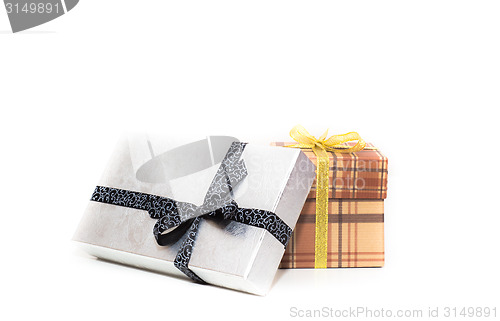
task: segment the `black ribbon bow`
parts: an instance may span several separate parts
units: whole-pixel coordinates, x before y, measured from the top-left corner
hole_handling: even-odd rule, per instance
[[[274,213],[266,210],[246,208],[240,208],[233,198],[232,189],[248,175],[244,162],[240,158],[246,143],[233,142],[225,156],[205,196],[203,204],[199,206],[185,202],[180,202],[167,198],[150,194],[102,186],[97,186],[91,198],[92,201],[144,210],[148,212],[151,218],[158,219],[152,231],[159,246],[165,246],[173,244],[186,235],[174,261],[174,266],[192,279],[201,283],[206,283],[188,267],[198,231],[200,222],[204,217],[219,220],[229,220],[265,229],[286,247],[292,233],[292,229]]]

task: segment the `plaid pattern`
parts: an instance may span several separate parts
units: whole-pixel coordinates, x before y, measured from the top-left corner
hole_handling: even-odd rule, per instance
[[[328,247],[327,268],[345,267],[381,267],[384,263],[384,200],[359,199],[329,199]],[[315,199],[307,199],[281,262],[280,268],[314,268],[315,258]]]
[[[348,154],[328,152],[330,165],[329,198],[328,248],[327,267],[331,268],[348,267],[381,267],[384,263],[384,200],[387,195],[387,159],[379,150],[363,150],[358,152]],[[316,186],[314,182],[281,262],[280,268],[315,268],[315,258]],[[316,155],[309,149],[301,149],[313,163],[317,163]],[[274,142],[272,146],[286,146],[294,143]],[[375,147],[368,143],[366,147]],[[355,143],[347,143],[349,147]]]
[[[378,150],[364,150],[353,153],[338,153],[328,152],[330,168],[329,180],[329,198],[348,198],[371,199],[385,199],[387,195],[387,168],[388,162],[386,157]],[[315,165],[317,163],[316,156],[311,149],[301,149]],[[316,184],[315,181],[307,198],[316,198]],[[270,145],[277,146],[284,146],[293,144],[294,143],[275,142]],[[353,146],[355,143],[347,143],[346,146]],[[372,144],[368,143],[366,147],[374,147]]]

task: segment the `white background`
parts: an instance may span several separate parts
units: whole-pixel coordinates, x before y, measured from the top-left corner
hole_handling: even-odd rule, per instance
[[[72,11],[58,19],[20,34],[11,34],[6,12],[0,8],[0,137],[1,147],[0,318],[4,320],[161,320],[205,318],[264,320],[287,320],[291,307],[306,309],[357,307],[407,309],[435,307],[496,306],[500,315],[498,297],[499,189],[498,109],[500,105],[500,5],[498,1],[253,1],[170,1],[82,0]],[[230,134],[257,144],[286,139],[291,126],[300,123],[318,137],[328,127],[332,134],[355,130],[389,156],[389,196],[386,202],[386,267],[375,269],[280,270],[270,294],[263,298],[94,260],[79,253],[70,240],[95,185],[121,132],[129,130],[146,130],[178,135]]]

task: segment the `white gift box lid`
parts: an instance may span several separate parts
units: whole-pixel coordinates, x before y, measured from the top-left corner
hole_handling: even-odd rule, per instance
[[[214,136],[186,144],[181,144],[164,137],[151,137],[136,135],[120,141],[98,185],[151,194],[200,205],[224,155],[235,138],[223,136]],[[190,269],[208,283],[256,294],[263,295],[268,292],[284,252],[284,246],[266,230],[232,221],[218,221],[202,219],[189,265]],[[181,240],[169,246],[158,246],[152,232],[156,220],[150,218],[148,212],[143,210],[90,201],[73,239],[81,244],[88,253],[101,258],[158,272],[185,276],[174,267],[173,262],[181,244]],[[273,212],[293,229],[300,213],[315,176],[315,166],[299,149],[285,148],[247,144],[241,156],[249,173],[233,190],[233,198],[241,208],[256,208]]]

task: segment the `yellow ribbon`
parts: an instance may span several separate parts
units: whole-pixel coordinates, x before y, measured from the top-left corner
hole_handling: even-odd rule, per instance
[[[312,136],[302,125],[296,125],[290,132],[290,136],[299,144],[285,146],[287,147],[312,149],[317,158],[316,195],[315,257],[315,268],[327,268],[328,240],[328,214],[329,170],[329,158],[327,152],[351,153],[364,149],[366,144],[357,132],[351,132],[341,135],[334,135],[327,139],[328,130],[318,138]],[[356,145],[351,147],[341,144],[357,140]]]

